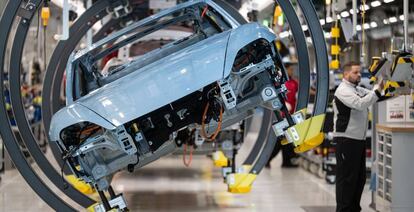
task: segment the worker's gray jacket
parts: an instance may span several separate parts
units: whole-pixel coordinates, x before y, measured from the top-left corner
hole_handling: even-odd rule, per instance
[[[334,95],[333,108],[334,106],[334,137],[345,137],[360,140],[365,140],[366,136],[366,132],[368,128],[368,108],[377,101],[380,95],[379,93],[355,85],[344,79],[343,80],[338,87]]]

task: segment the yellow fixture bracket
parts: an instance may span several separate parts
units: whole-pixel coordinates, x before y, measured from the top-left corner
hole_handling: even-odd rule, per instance
[[[232,173],[227,176],[228,191],[232,193],[247,193],[251,191],[251,188],[253,183],[256,178],[257,175],[249,173]]]

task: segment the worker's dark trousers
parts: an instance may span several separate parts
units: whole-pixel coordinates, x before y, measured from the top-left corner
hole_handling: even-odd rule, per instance
[[[336,199],[337,205],[336,212],[357,212],[361,211],[360,202],[361,197],[366,180],[366,166],[365,162],[366,146],[365,140],[358,140],[341,137],[333,138],[336,143],[336,158],[337,162],[336,173]]]

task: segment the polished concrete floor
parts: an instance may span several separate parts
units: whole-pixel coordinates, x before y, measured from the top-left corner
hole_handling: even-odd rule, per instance
[[[252,187],[252,191],[247,194],[232,194],[227,192],[227,186],[223,182],[221,170],[213,165],[212,160],[204,156],[194,156],[191,167],[184,167],[181,155],[171,155],[160,159],[132,173],[122,172],[115,175],[112,184],[116,193],[123,193],[131,211],[169,211],[190,212],[195,211],[200,212],[205,211],[238,212],[248,211],[261,212],[335,212],[335,186],[327,184],[324,179],[318,177],[300,168],[281,168],[281,155],[277,156],[271,164],[272,168],[263,170],[258,176]],[[16,170],[10,170],[0,176],[4,179],[0,183],[0,212],[19,211],[54,211],[42,201],[28,185]],[[238,154],[237,163],[240,164],[250,151],[254,142],[257,138],[257,125],[253,124],[248,135]],[[371,202],[371,192],[366,184],[361,203],[362,211],[370,212],[375,211],[368,207]],[[81,211],[86,211],[72,202],[73,207]],[[58,195],[67,201],[71,201],[62,193]],[[49,150],[47,152],[47,158],[53,158]],[[40,173],[41,178],[47,181],[45,176]],[[52,191],[59,192],[56,188],[52,186]],[[252,123],[257,123],[256,119]],[[385,212],[390,210],[380,210]]]
[[[260,211],[317,212],[334,211],[335,203],[334,186],[328,184],[322,179],[300,168],[290,169],[280,169],[280,155],[272,163],[272,168],[263,170],[255,181],[252,191],[247,194],[231,194],[226,191],[227,187],[223,182],[220,169],[214,167],[210,159],[205,156],[195,156],[189,169],[183,165],[181,156],[169,156],[153,163],[139,170],[132,174],[123,172],[116,175],[113,182],[115,192],[123,192],[131,211],[236,211]],[[0,176],[4,179],[0,183],[0,211],[53,211],[30,188],[17,171],[11,170]],[[371,193],[366,185],[361,204],[364,211],[374,211],[368,206],[371,201]]]

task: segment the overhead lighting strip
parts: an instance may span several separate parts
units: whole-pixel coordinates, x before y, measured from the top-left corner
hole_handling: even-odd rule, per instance
[[[394,0],[383,0],[382,4],[380,0],[375,0],[370,2],[370,7],[369,4],[365,5],[365,11],[369,10],[371,8],[375,8],[381,6],[381,5],[390,3],[396,1]],[[398,17],[391,17],[382,21],[386,25],[398,22],[398,18],[402,21],[403,21],[405,16],[401,15],[397,18]],[[357,28],[356,26],[357,31],[361,31],[363,26],[364,29],[370,29],[378,27],[378,25],[375,21],[370,23],[369,24],[367,23],[363,25],[365,26],[357,25]],[[349,11],[345,10],[341,12],[341,13],[337,15],[337,19],[346,18],[353,14],[353,10],[352,7]],[[323,26],[333,22],[333,18],[331,17],[326,17],[326,19],[321,19],[319,20],[322,27]],[[287,37],[291,34],[287,31],[284,31],[279,34],[280,37],[283,38]],[[361,4],[357,10],[358,14],[360,9],[361,10],[363,6]],[[302,28],[305,32],[307,29],[307,27],[302,27]]]

